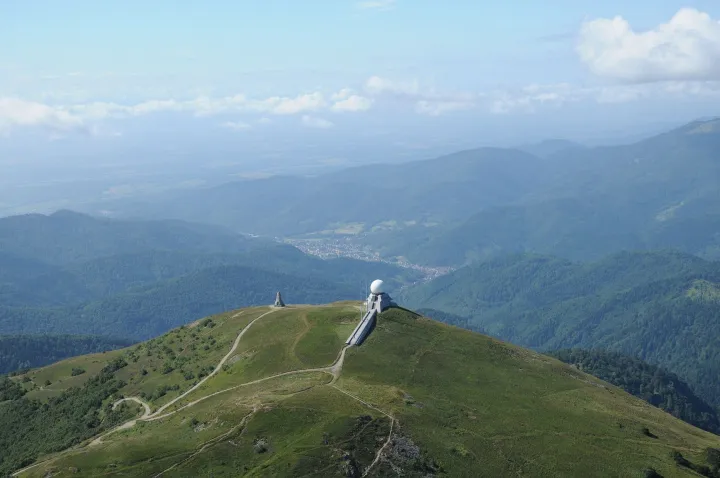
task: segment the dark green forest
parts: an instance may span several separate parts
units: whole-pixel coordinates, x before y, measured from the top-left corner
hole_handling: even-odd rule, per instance
[[[23,369],[40,367],[69,357],[112,350],[129,346],[132,342],[128,340],[95,336],[53,335],[0,335],[0,374]]]
[[[287,303],[325,303],[339,300],[358,299],[360,289],[318,279],[314,280],[244,267],[225,266],[205,269],[176,279],[163,281],[143,289],[113,296],[106,299],[77,306],[50,308],[38,308],[0,307],[0,331],[9,334],[83,334],[102,335],[137,340],[143,340],[157,336],[175,327],[209,315],[246,306],[272,304],[277,290],[281,291]]]
[[[714,406],[720,405],[720,336],[713,332],[720,324],[720,264],[677,252],[633,253],[618,253],[594,263],[576,263],[553,257],[523,254],[503,257],[474,264],[428,283],[411,288],[402,294],[402,299],[409,307],[434,309],[469,319],[468,328],[481,328],[493,336],[542,351],[569,348],[601,348],[624,353],[661,366],[683,378],[699,396]]]
[[[6,377],[0,377],[0,427],[3,431],[0,435],[0,476],[8,476],[13,471],[33,463],[41,455],[66,449],[115,426],[131,418],[137,411],[124,403],[113,410],[111,397],[124,385],[113,374],[122,367],[122,363],[109,363],[99,375],[90,379],[80,388],[71,389],[45,403],[24,398],[22,387]]]
[[[548,354],[585,372],[612,384],[689,423],[713,433],[720,434],[720,420],[717,414],[717,410],[695,395],[691,388],[676,375],[660,367],[649,364],[637,358],[618,353],[599,350],[566,349],[547,353]]]
[[[292,246],[255,238],[249,238],[220,229],[170,221],[113,221],[62,211],[50,216],[32,215],[0,219],[0,302],[3,306],[42,308],[67,306],[96,301],[112,296],[142,289],[160,282],[198,272],[205,269],[226,266],[240,266],[311,279],[316,278],[356,288],[359,299],[368,278],[375,275],[384,277],[389,286],[395,288],[419,278],[418,272],[379,262],[374,263],[344,258],[325,261],[305,254]]]

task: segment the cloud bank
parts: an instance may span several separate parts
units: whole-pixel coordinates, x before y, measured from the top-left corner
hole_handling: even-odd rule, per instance
[[[235,131],[251,130],[260,125],[272,125],[272,117],[298,115],[302,126],[319,129],[330,129],[346,115],[360,114],[377,109],[379,114],[389,110],[403,111],[429,117],[437,117],[465,112],[484,114],[529,114],[578,102],[613,104],[649,99],[688,98],[694,96],[720,98],[720,81],[666,81],[640,82],[584,87],[564,83],[552,84],[533,84],[518,88],[472,92],[445,91],[425,86],[415,79],[395,80],[372,75],[358,89],[344,88],[330,94],[319,92],[305,93],[295,96],[275,96],[259,99],[240,94],[216,98],[204,96],[186,100],[172,99],[151,99],[132,104],[120,104],[112,102],[95,102],[64,105],[55,105],[15,98],[0,98],[0,134],[22,127],[40,127],[63,134],[75,131],[96,132],[103,122],[125,120],[155,114],[183,114],[203,118],[219,117],[218,127]]]
[[[577,52],[581,60],[595,75],[623,81],[639,83],[663,81],[687,81],[720,80],[720,23],[707,14],[691,8],[682,8],[669,21],[649,31],[639,32],[634,31],[628,21],[619,16],[609,19],[596,19],[582,24],[577,45]]]

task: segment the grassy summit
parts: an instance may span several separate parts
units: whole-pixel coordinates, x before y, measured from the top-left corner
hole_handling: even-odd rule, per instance
[[[356,303],[338,303],[323,307],[255,308],[222,314],[173,331],[154,340],[127,349],[72,359],[12,379],[28,391],[25,397],[0,403],[0,439],[11,457],[34,430],[10,428],[5,408],[30,399],[57,400],[68,395],[68,385],[99,388],[91,379],[103,366],[118,388],[101,404],[94,436],[83,435],[68,449],[48,447],[37,465],[19,476],[231,476],[398,476],[554,476],[643,477],[650,467],[663,476],[697,476],[670,454],[675,450],[696,467],[706,463],[709,448],[720,448],[720,437],[701,431],[620,390],[556,360],[487,337],[426,319],[403,309],[391,309],[380,316],[376,330],[361,347],[343,350],[344,341],[361,316]],[[129,422],[117,429],[102,426],[104,418],[122,424],[118,414],[124,411]],[[55,434],[54,423],[48,423],[42,437]],[[81,368],[86,372],[72,377],[72,370]],[[113,407],[123,396],[131,399]],[[13,433],[24,436],[10,441]]]

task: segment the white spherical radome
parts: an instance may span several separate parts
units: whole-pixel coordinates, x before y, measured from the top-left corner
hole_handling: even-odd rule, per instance
[[[372,294],[380,294],[384,293],[384,282],[381,280],[376,280],[371,283],[370,290]]]

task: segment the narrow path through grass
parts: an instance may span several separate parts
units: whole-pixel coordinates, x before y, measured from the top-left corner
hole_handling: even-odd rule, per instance
[[[121,399],[114,403],[113,408],[128,400],[141,405],[144,409],[143,415],[127,422],[94,439],[87,446],[96,446],[103,443],[103,438],[122,430],[130,429],[139,421],[153,421],[165,418],[217,395],[273,379],[294,374],[323,372],[332,375],[332,380],[328,385],[368,407],[373,409],[388,417],[391,421],[390,433],[387,440],[377,453],[375,459],[364,472],[362,476],[366,476],[369,472],[379,461],[385,448],[391,443],[393,429],[396,420],[393,416],[335,385],[342,371],[347,350],[350,346],[344,345],[335,361],[330,366],[290,371],[281,373],[238,385],[203,396],[172,411],[163,414],[163,412],[196,390],[208,380],[219,372],[227,361],[235,352],[242,338],[254,323],[277,310],[273,309],[259,316],[250,322],[237,336],[230,350],[220,361],[211,373],[185,392],[153,412],[149,404],[138,397],[128,397]],[[155,476],[160,476],[193,458],[209,447],[218,442],[240,426],[244,426],[256,411],[253,411],[228,432],[205,443],[194,453],[189,457],[174,465]],[[12,474],[12,476],[18,476],[26,471],[53,460],[74,449],[70,448],[47,460],[36,463]],[[242,311],[232,316],[232,319],[241,315],[246,311]],[[308,318],[304,317],[306,324]]]

